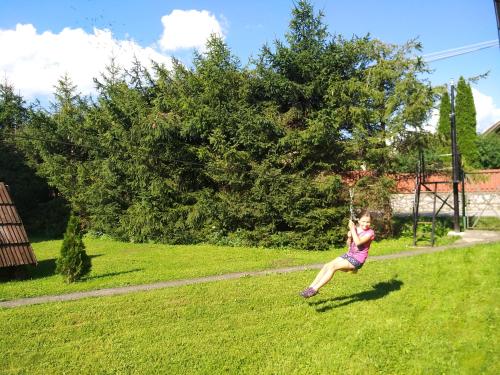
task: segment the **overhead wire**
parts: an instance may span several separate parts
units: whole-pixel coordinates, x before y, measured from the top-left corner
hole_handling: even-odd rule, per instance
[[[492,40],[473,44],[451,49],[436,52],[423,55],[422,57],[425,62],[432,62],[450,58],[453,57],[473,52],[480,50],[494,47],[499,46],[499,40],[495,39],[496,40]]]

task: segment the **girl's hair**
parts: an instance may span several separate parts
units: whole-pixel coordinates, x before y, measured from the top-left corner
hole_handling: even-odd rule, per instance
[[[372,219],[371,214],[369,210],[363,210],[362,212],[361,210],[361,214],[360,212],[359,218],[366,217],[367,217],[371,220]]]

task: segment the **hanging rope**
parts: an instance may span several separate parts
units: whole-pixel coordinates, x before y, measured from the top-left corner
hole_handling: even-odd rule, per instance
[[[353,222],[357,222],[357,219],[354,210],[354,203],[353,205],[354,197],[354,187],[350,188],[349,187],[350,205],[349,203],[350,214],[350,218]]]

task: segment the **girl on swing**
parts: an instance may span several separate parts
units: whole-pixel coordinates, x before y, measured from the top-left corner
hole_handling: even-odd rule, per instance
[[[361,215],[358,222],[358,227],[351,219],[349,222],[349,230],[347,236],[347,244],[349,248],[348,252],[330,262],[325,264],[309,287],[302,291],[300,295],[305,298],[311,297],[317,294],[320,288],[330,281],[336,271],[350,272],[349,271],[355,272],[362,267],[368,256],[368,252],[371,244],[375,237],[374,231],[370,228],[371,224],[371,216],[368,211],[364,211]]]

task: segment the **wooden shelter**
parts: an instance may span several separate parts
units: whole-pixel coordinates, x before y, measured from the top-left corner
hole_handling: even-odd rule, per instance
[[[24,227],[9,193],[7,186],[2,182],[0,182],[0,267],[10,267],[31,264],[37,264],[36,257],[30,244]]]

